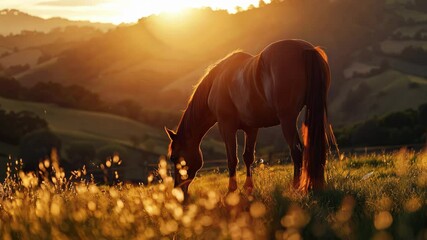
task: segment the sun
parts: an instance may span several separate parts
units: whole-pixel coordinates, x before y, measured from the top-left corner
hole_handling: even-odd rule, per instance
[[[235,13],[237,8],[245,10],[251,5],[258,7],[260,0],[196,0],[128,0],[117,0],[108,6],[113,10],[118,11],[117,15],[113,17],[112,22],[134,22],[142,17],[156,14],[167,13],[173,15],[179,15],[183,13],[185,9],[196,8],[209,7],[215,10],[221,9],[222,10],[226,10],[231,13]],[[265,3],[269,3],[271,0],[264,0]]]
[[[110,20],[117,23],[120,22],[134,22],[143,17],[162,13],[175,14],[180,14],[185,9],[193,7],[192,1],[184,0],[146,0],[121,0],[112,3],[109,7],[117,11],[117,14]]]

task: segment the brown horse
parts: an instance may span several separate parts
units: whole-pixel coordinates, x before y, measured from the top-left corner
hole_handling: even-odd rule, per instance
[[[169,156],[175,167],[175,187],[181,187],[186,194],[188,187],[198,170],[202,167],[203,159],[200,147],[200,143],[205,134],[214,124],[218,123],[219,130],[225,143],[228,161],[229,177],[229,191],[237,190],[236,173],[236,168],[238,160],[236,153],[236,132],[240,129],[245,132],[245,146],[243,156],[246,167],[247,176],[244,188],[250,192],[253,187],[251,175],[251,165],[254,160],[254,153],[258,129],[262,127],[268,127],[280,124],[285,138],[291,150],[291,155],[294,165],[294,186],[304,191],[323,188],[325,182],[324,173],[328,136],[333,136],[331,128],[327,127],[327,94],[330,83],[330,72],[326,55],[321,49],[301,40],[284,40],[270,44],[259,54],[255,56],[242,52],[234,52],[215,64],[205,75],[196,88],[182,117],[176,132],[165,128],[171,142],[169,148]],[[303,144],[301,143],[296,124],[298,116],[304,106],[306,106],[306,113],[303,125]]]

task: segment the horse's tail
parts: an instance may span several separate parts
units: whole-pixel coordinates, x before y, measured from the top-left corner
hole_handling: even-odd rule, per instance
[[[304,55],[306,63],[307,88],[305,104],[306,106],[306,114],[302,129],[304,144],[302,171],[299,188],[304,191],[320,189],[324,187],[325,183],[324,170],[325,170],[326,156],[327,132],[330,136],[332,130],[327,125],[327,93],[330,81],[330,73],[326,53],[318,47],[315,48],[305,51]]]

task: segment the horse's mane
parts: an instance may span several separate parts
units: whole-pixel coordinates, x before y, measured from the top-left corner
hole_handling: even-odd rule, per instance
[[[230,59],[230,58],[236,54],[242,53],[242,50],[238,49],[233,51],[227,55],[223,58],[208,66],[205,71],[204,75],[202,76],[197,84],[193,86],[193,92],[190,97],[189,99],[189,103],[192,101],[197,92],[197,91],[201,91],[205,92],[205,90],[209,89],[210,91],[214,77],[221,67],[222,67],[223,63]]]
[[[241,50],[235,50],[213,64],[206,68],[205,73],[201,78],[197,84],[193,87],[194,89],[188,101],[187,107],[182,117],[180,122],[179,127],[183,127],[185,129],[191,129],[185,124],[192,124],[190,120],[198,115],[202,114],[201,109],[207,109],[207,103],[210,91],[214,80],[217,74],[222,68],[225,62],[235,55],[241,53]]]

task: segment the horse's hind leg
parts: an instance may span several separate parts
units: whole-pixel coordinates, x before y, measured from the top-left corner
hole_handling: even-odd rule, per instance
[[[234,125],[218,123],[219,130],[225,143],[226,147],[227,156],[229,173],[229,184],[228,188],[229,192],[234,192],[237,188],[236,171],[238,160],[237,154],[237,150],[236,137],[237,127],[232,126]]]
[[[295,188],[298,188],[300,180],[302,168],[303,146],[300,140],[296,126],[296,121],[297,117],[292,117],[286,118],[281,119],[281,123],[282,131],[287,142],[290,148],[292,160],[294,164],[294,175],[293,184]]]
[[[244,160],[246,167],[246,174],[247,172],[246,180],[244,186],[245,191],[249,194],[252,193],[253,187],[252,175],[251,170],[251,166],[254,161],[255,155],[255,147],[258,130],[257,128],[253,128],[249,129],[245,129],[245,147],[243,155]]]

